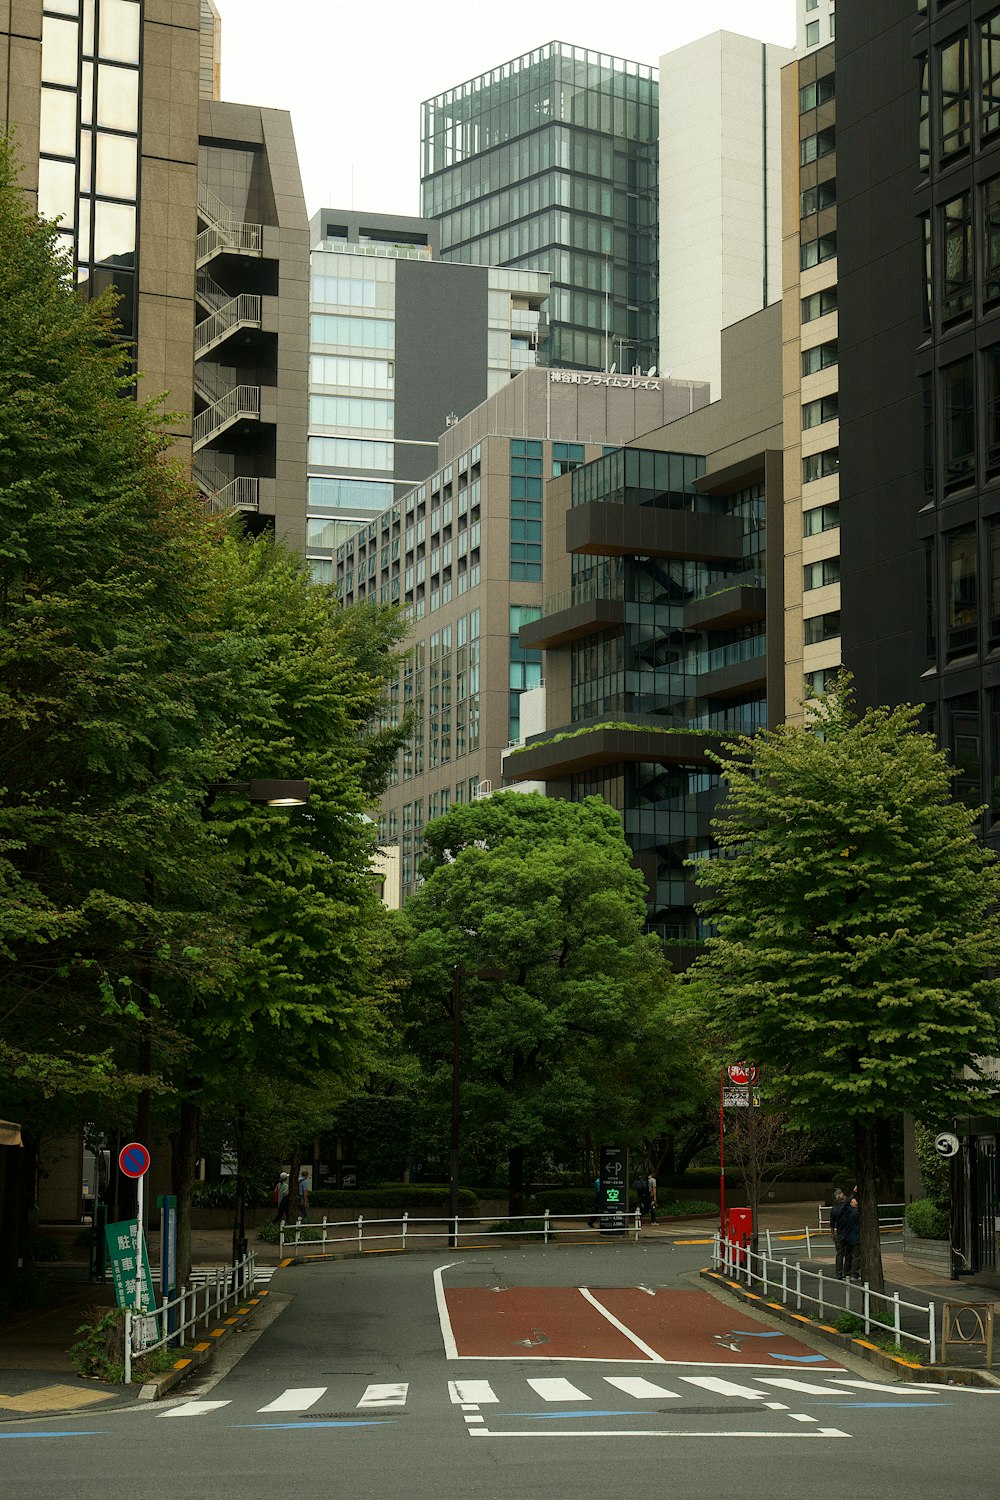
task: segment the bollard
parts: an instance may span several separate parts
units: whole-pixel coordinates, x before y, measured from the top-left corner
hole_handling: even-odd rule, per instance
[[[928,1337],[930,1364],[936,1364],[936,1333],[935,1306],[932,1300],[928,1305],[929,1325],[929,1339]]]
[[[550,1218],[550,1211],[547,1206],[544,1211],[543,1234],[543,1243],[547,1246],[549,1238]]]
[[[893,1319],[893,1324],[896,1342],[901,1343],[901,1320],[899,1292],[897,1290],[893,1295],[894,1314]]]
[[[796,1310],[801,1311],[802,1300],[801,1295],[801,1264],[796,1262]]]
[[[406,1240],[408,1224],[408,1211],[404,1211],[402,1218],[402,1229],[401,1234],[402,1244],[402,1248],[405,1252],[406,1244]]]
[[[824,1277],[822,1269],[818,1272],[818,1296],[820,1317],[825,1317],[824,1284]]]
[[[130,1308],[126,1307],[125,1311],[124,1342],[124,1384],[130,1384],[132,1377],[132,1313]]]
[[[806,1225],[805,1232],[807,1252],[807,1259],[812,1259],[810,1227]]]
[[[782,1303],[787,1303],[788,1288],[787,1279],[788,1264],[787,1260],[783,1258],[781,1263],[782,1267]]]
[[[322,1249],[325,1254],[327,1241],[327,1228],[328,1220],[325,1212],[322,1221]]]
[[[863,1314],[866,1337],[870,1332],[870,1284],[865,1281],[863,1289]]]
[[[766,1245],[766,1253],[769,1258],[771,1257],[773,1252],[771,1231],[769,1229],[765,1231]]]
[[[361,1254],[363,1243],[363,1214],[359,1214],[357,1223],[358,1231],[358,1250]]]

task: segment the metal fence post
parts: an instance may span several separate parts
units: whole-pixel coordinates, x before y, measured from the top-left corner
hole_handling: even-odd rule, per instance
[[[866,1337],[870,1332],[870,1284],[865,1281],[863,1289],[863,1314]]]
[[[359,1253],[362,1253],[363,1245],[363,1214],[359,1214],[357,1223],[358,1235],[358,1249]]]
[[[132,1313],[130,1308],[126,1307],[124,1322],[124,1370],[123,1383],[130,1384],[132,1377]]]
[[[929,1346],[930,1364],[936,1364],[936,1330],[935,1307],[933,1301],[930,1301],[928,1306],[929,1328]]]
[[[893,1324],[896,1341],[897,1343],[901,1342],[901,1321],[899,1292],[897,1290],[893,1295],[893,1303],[894,1309]]]
[[[768,1296],[768,1276],[769,1256],[762,1256],[761,1262],[763,1273],[763,1283],[764,1295]]]
[[[807,1259],[812,1259],[811,1244],[810,1229],[808,1225],[806,1225],[805,1233],[806,1239]]]
[[[766,1252],[768,1257],[770,1258],[773,1252],[771,1231],[769,1229],[765,1231],[766,1243]]]
[[[543,1230],[543,1243],[547,1245],[549,1240],[550,1218],[550,1211],[547,1206],[544,1211]]]
[[[787,1304],[787,1296],[788,1292],[787,1279],[788,1262],[784,1257],[781,1262],[782,1268],[782,1302]]]
[[[796,1262],[796,1310],[801,1312],[801,1263]]]
[[[406,1246],[406,1240],[408,1224],[408,1211],[404,1210],[402,1218],[402,1227],[401,1231],[402,1249],[405,1250]]]
[[[822,1268],[818,1273],[818,1296],[820,1317],[825,1317],[824,1282],[824,1278]]]
[[[321,1243],[323,1251],[325,1254],[327,1242],[327,1229],[328,1219],[325,1212],[322,1221],[322,1239]]]
[[[284,1234],[285,1224],[284,1220],[279,1220],[279,1239],[278,1243],[279,1255],[279,1259],[284,1259]]]

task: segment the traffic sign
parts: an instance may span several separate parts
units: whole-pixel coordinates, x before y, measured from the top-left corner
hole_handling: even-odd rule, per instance
[[[133,1142],[125,1145],[119,1153],[119,1167],[123,1175],[131,1179],[141,1178],[147,1171],[150,1165],[150,1154],[146,1146],[139,1142]]]
[[[600,1174],[602,1207],[601,1232],[620,1234],[626,1232],[626,1214],[628,1189],[628,1154],[626,1146],[602,1146],[600,1152]]]
[[[738,1062],[728,1066],[727,1073],[731,1083],[744,1086],[757,1081],[760,1073],[755,1063]]]
[[[749,1086],[733,1086],[723,1089],[722,1103],[724,1108],[749,1108],[750,1092]],[[753,1103],[755,1108],[760,1107],[760,1095],[756,1088],[753,1092]]]

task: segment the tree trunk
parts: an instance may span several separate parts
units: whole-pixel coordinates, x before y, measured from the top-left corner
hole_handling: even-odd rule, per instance
[[[236,1138],[236,1169],[233,1234],[232,1245],[232,1263],[235,1265],[246,1256],[247,1248],[245,1225],[246,1176],[245,1159],[246,1107],[241,1101],[237,1113]]]
[[[874,1120],[854,1122],[854,1132],[860,1224],[861,1278],[878,1292],[884,1291],[884,1282],[879,1231],[876,1183],[876,1125]]]
[[[509,1173],[509,1200],[508,1211],[511,1216],[521,1215],[524,1211],[524,1148],[519,1146],[511,1148],[508,1159]]]
[[[193,1188],[197,1160],[200,1107],[190,1096],[181,1100],[179,1128],[171,1137],[172,1151],[172,1189],[177,1201],[177,1290],[189,1284],[191,1271],[191,1219]]]
[[[879,1120],[876,1125],[877,1188],[880,1202],[894,1202],[896,1197],[895,1176],[893,1165],[893,1123],[888,1120]]]

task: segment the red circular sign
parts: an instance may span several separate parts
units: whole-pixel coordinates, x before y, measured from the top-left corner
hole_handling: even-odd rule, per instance
[[[119,1155],[119,1168],[126,1177],[136,1179],[143,1176],[148,1170],[150,1163],[150,1154],[146,1146],[138,1142],[132,1142],[123,1147]]]
[[[736,1085],[747,1085],[757,1080],[758,1076],[757,1064],[741,1062],[729,1065],[727,1071],[730,1081]]]

